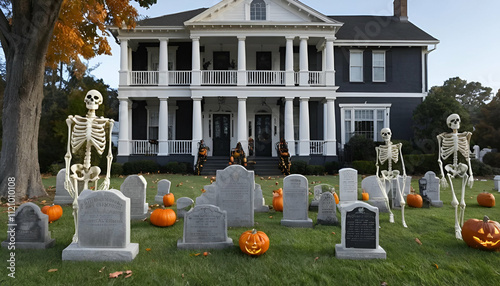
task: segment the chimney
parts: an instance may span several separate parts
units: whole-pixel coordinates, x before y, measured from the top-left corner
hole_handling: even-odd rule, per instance
[[[408,15],[407,10],[408,12],[407,5],[407,0],[394,0],[394,16],[398,18],[402,22],[407,22],[408,20]]]

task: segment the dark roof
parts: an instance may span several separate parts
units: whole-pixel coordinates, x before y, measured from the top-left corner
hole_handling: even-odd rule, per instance
[[[390,16],[327,16],[330,18],[343,23],[345,23],[336,34],[336,38],[340,40],[413,40],[436,41],[438,40],[436,39],[419,28],[410,22],[406,21],[400,21],[398,17]]]
[[[158,17],[145,19],[137,22],[137,26],[183,26],[185,21],[189,20],[194,17],[198,15],[209,8],[199,8],[199,9],[182,12],[179,13],[166,15]]]

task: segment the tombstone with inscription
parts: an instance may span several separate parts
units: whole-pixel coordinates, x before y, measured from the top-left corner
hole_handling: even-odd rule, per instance
[[[70,244],[62,253],[62,260],[95,261],[132,261],[138,253],[139,249],[139,243],[130,243],[130,199],[117,190],[97,191],[84,190],[78,199],[78,234],[77,241]]]
[[[441,207],[443,206],[443,202],[440,198],[440,179],[436,177],[435,173],[431,171],[429,171],[425,173],[424,178],[425,178],[427,183],[426,187],[426,191],[427,195],[431,201],[431,205],[435,207]]]
[[[313,227],[313,222],[308,216],[308,179],[302,175],[295,174],[293,175],[289,175],[283,179],[283,218],[280,225],[292,227],[306,227],[308,228]]]
[[[378,208],[379,208],[379,212],[384,212],[388,213],[390,211],[386,202],[386,198],[383,193],[383,191],[380,186],[378,179],[376,175],[372,175],[363,179],[361,183],[361,187],[369,194],[369,198],[368,203]],[[386,190],[389,189],[389,185],[386,181]]]
[[[327,192],[332,192],[335,190],[333,186],[326,184],[317,184],[319,185],[315,185],[313,189],[313,199],[310,204],[309,206],[309,210],[318,210],[318,206],[320,198],[322,193]]]
[[[335,244],[335,254],[338,259],[386,259],[386,252],[379,244],[379,217],[378,208],[363,202],[353,202],[351,203],[346,203],[341,210],[341,230],[342,228],[341,244]]]
[[[320,199],[318,205],[318,210],[317,223],[324,225],[338,225],[338,221],[336,213],[336,203],[333,194],[330,192],[326,192],[321,194]]]
[[[74,200],[64,186],[66,171],[65,167],[58,172],[56,179],[56,191],[54,199],[54,204],[62,205],[65,204],[72,204]]]
[[[125,179],[120,188],[120,190],[126,197],[130,198],[130,218],[134,220],[142,220],[148,216],[148,203],[146,203],[146,198],[147,182],[142,175],[130,175]]]
[[[155,197],[155,202],[162,203],[163,203],[163,196],[170,193],[171,182],[170,181],[166,179],[163,179],[159,181],[157,185],[157,194]]]
[[[269,210],[269,206],[265,204],[265,200],[263,197],[263,193],[260,184],[255,184],[254,206],[254,212],[268,212]]]
[[[186,197],[182,197],[178,199],[177,199],[176,203],[177,211],[177,218],[184,218],[185,213],[187,213],[191,208],[194,202],[191,198]]]
[[[231,247],[234,247],[232,239],[227,236],[227,213],[216,206],[212,205],[196,205],[195,207],[186,213],[184,220],[183,238],[178,240],[177,245],[178,249],[199,249],[203,250],[208,249],[219,249]]]
[[[255,186],[254,171],[247,171],[242,165],[231,165],[222,170],[217,170],[216,177],[216,181],[209,186],[205,186],[205,191],[200,197],[196,198],[196,205],[209,204],[216,205],[227,212],[227,222],[229,227],[252,227],[254,224],[254,206]]]
[[[357,170],[350,168],[344,168],[339,171],[339,207],[342,208],[343,203],[349,203],[357,200],[358,196],[358,174]]]
[[[8,232],[7,239],[1,243],[1,246],[10,249],[13,247],[23,249],[43,249],[51,247],[55,245],[55,239],[51,238],[48,228],[48,215],[42,213],[39,207],[33,203],[27,202],[18,207],[13,217],[9,216],[9,220],[7,234]]]

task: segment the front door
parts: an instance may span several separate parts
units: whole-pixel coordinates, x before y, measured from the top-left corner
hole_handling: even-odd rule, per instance
[[[272,148],[272,132],[271,115],[255,115],[255,137],[256,135],[255,144],[255,152],[256,156],[271,156]]]
[[[214,114],[213,117],[213,156],[230,156],[230,114]]]

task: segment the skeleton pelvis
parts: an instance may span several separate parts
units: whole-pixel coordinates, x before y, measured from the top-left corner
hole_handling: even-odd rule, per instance
[[[400,173],[400,171],[398,170],[386,171],[388,170],[382,170],[381,173],[386,177],[389,179],[397,178]]]
[[[72,175],[70,177],[75,178],[79,181],[95,181],[100,178],[99,177],[101,170],[98,166],[91,166],[88,170],[81,164],[75,164],[70,167]]]
[[[460,163],[457,165],[449,164],[445,166],[445,170],[452,175],[452,177],[458,176],[463,177],[466,173],[468,169],[468,167],[466,164]]]

